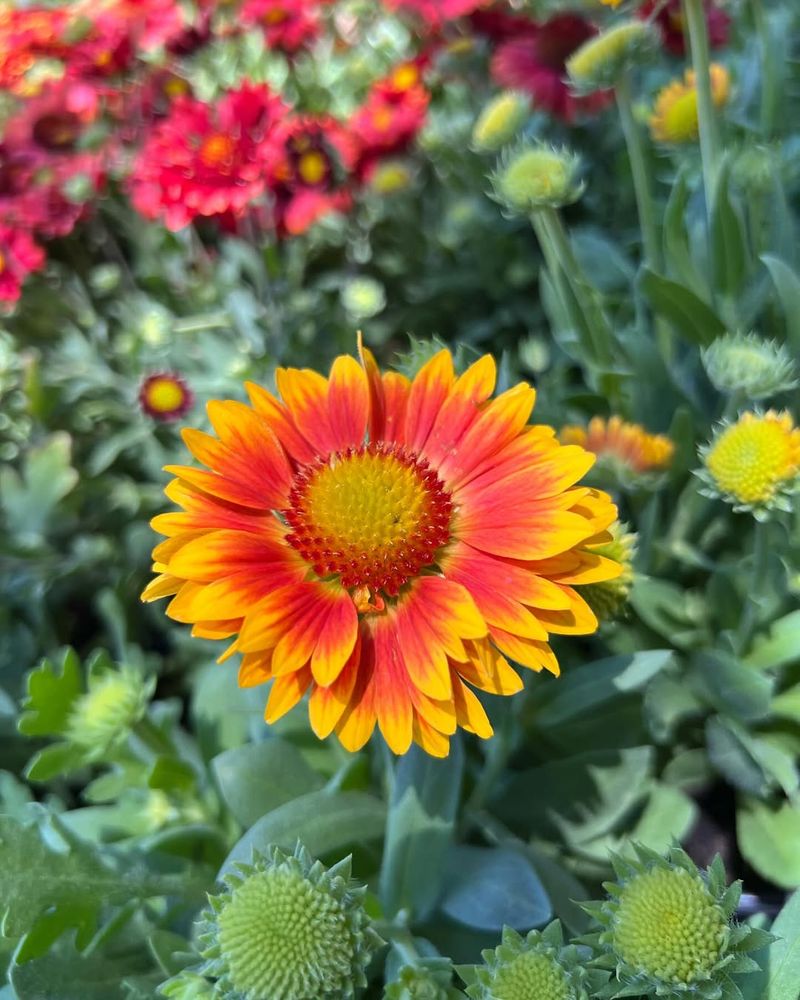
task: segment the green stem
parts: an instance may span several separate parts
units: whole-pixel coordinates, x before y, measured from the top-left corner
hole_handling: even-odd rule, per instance
[[[716,110],[713,102],[710,69],[710,55],[706,17],[703,0],[683,0],[683,12],[688,29],[697,95],[699,132],[707,212],[710,220],[714,202],[719,155],[719,142]]]
[[[762,133],[765,139],[770,139],[775,129],[775,116],[780,100],[776,59],[768,20],[765,13],[762,0],[750,0],[754,24],[760,42],[761,54],[760,120]]]
[[[632,96],[629,77],[626,73],[618,81],[616,91],[616,99],[631,168],[633,184],[642,236],[645,262],[648,267],[657,272],[661,272],[661,260],[660,245],[650,178],[641,131],[634,117]]]
[[[543,226],[551,243],[554,255],[558,260],[580,309],[592,343],[594,357],[600,365],[608,367],[613,363],[612,336],[610,328],[600,306],[591,299],[592,291],[575,255],[567,233],[557,210],[550,207],[540,209]]]
[[[740,654],[745,653],[757,623],[757,615],[761,600],[769,563],[768,524],[762,521],[756,521],[754,531],[751,576],[743,610],[735,638],[736,651]]]
[[[221,311],[204,315],[191,317],[186,317],[176,321],[172,328],[174,333],[181,334],[200,332],[206,330],[221,328],[225,328],[230,326],[230,318],[227,312]]]

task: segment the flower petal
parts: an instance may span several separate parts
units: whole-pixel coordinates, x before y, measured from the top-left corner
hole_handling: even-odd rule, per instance
[[[491,633],[492,640],[504,654],[518,664],[538,672],[544,669],[557,676],[561,673],[558,662],[548,643],[537,640],[533,640],[509,634],[500,629],[492,628]]]
[[[265,710],[265,721],[269,724],[273,724],[294,707],[302,699],[311,683],[311,672],[307,668],[284,676],[276,677],[272,684]]]
[[[331,734],[339,722],[352,699],[361,664],[361,643],[359,639],[356,644],[347,662],[332,684],[326,687],[315,685],[309,701],[309,718],[312,730],[318,738],[323,739]]]
[[[408,447],[419,452],[424,450],[424,446],[438,413],[454,382],[453,360],[449,350],[442,350],[432,357],[418,372],[411,385],[406,412],[403,440]]]
[[[456,381],[435,418],[433,426],[424,448],[424,454],[434,467],[439,465],[447,454],[457,445],[464,434],[480,413],[480,407],[491,395],[494,390],[496,379],[496,365],[491,355],[485,355],[468,368]]]
[[[308,369],[278,368],[275,374],[277,386],[295,425],[302,435],[321,456],[336,450],[335,440],[330,428],[328,412],[328,382],[322,375]]]
[[[500,695],[511,695],[523,689],[522,679],[513,669],[503,655],[486,639],[465,643],[469,657],[468,661],[457,665],[457,672],[471,684],[481,690]]]
[[[288,409],[274,396],[262,387],[252,382],[246,382],[245,387],[253,407],[268,423],[288,454],[299,464],[307,464],[313,462],[317,453],[312,446],[300,433],[295,426]]]
[[[337,450],[344,450],[350,447],[359,447],[364,441],[369,415],[369,388],[365,371],[353,357],[342,355],[335,360],[331,369],[328,387],[328,411],[331,436]]]

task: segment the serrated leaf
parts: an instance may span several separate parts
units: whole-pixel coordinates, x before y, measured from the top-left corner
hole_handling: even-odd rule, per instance
[[[383,834],[386,815],[385,806],[377,799],[365,793],[355,792],[331,793],[323,790],[304,795],[280,806],[258,820],[243,836],[231,850],[220,871],[220,876],[232,870],[234,864],[239,861],[250,863],[254,849],[264,852],[271,844],[292,850],[299,839],[314,857],[334,852],[344,852],[352,845],[377,839]]]
[[[444,873],[444,863],[450,847],[459,798],[463,767],[463,751],[459,740],[454,740],[450,755],[442,760],[434,759],[415,746],[397,763],[387,823],[380,883],[382,900],[387,913],[393,913],[402,907],[408,907],[416,918],[424,918],[432,909],[439,895]]]
[[[238,821],[245,827],[249,827],[265,814],[298,797],[320,789],[324,783],[323,779],[310,767],[297,749],[285,740],[272,738],[262,742],[249,744],[227,750],[215,757],[212,766],[223,799]]]
[[[779,668],[800,660],[800,610],[790,613],[774,622],[766,635],[762,634],[756,638],[744,662],[751,667],[764,670]]]
[[[459,845],[449,853],[443,894],[439,907],[444,914],[463,925],[480,930],[499,931],[506,925],[523,932],[543,924],[552,917],[552,908],[544,888],[533,866],[523,854],[504,848],[487,848]]]
[[[71,465],[71,438],[66,432],[57,432],[42,444],[27,451],[21,476],[8,465],[0,470],[0,504],[4,511],[8,529],[25,541],[37,542],[45,529],[52,513],[60,500],[70,492],[78,482],[78,473]]]
[[[23,713],[18,722],[18,730],[25,735],[60,735],[66,730],[68,718],[74,701],[82,693],[82,678],[79,658],[73,650],[66,649],[58,669],[47,658],[29,674],[27,695],[23,702]]]

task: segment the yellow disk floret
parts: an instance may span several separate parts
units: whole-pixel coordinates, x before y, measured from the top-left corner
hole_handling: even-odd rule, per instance
[[[790,414],[770,411],[763,415],[747,412],[720,433],[705,455],[705,465],[715,486],[721,494],[746,507],[767,506],[784,487],[793,483],[800,470],[800,429],[795,428]]]
[[[550,954],[540,954],[530,951],[519,955],[506,965],[499,968],[492,984],[492,995],[499,1000],[527,1000],[531,997],[535,997],[539,1000],[570,1000],[572,990],[566,973]]]
[[[683,80],[674,81],[661,90],[657,97],[650,121],[651,132],[655,140],[666,143],[679,144],[690,142],[696,139],[699,132],[698,99],[695,73],[688,69]],[[712,99],[715,107],[721,108],[727,103],[730,93],[730,77],[726,68],[718,64],[712,64],[710,68]]]
[[[666,869],[657,868],[636,876],[623,887],[614,923],[613,936],[614,951],[630,966],[649,976],[671,983],[688,985],[708,978],[722,955],[727,939],[727,921],[702,879],[681,868]]]

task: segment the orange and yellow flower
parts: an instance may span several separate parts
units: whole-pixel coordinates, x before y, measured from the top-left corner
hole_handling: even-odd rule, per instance
[[[696,139],[699,133],[698,98],[695,75],[693,70],[687,70],[683,80],[675,80],[663,88],[657,96],[650,122],[651,134],[656,141],[673,144],[680,144],[690,142]],[[727,102],[730,95],[730,75],[724,66],[715,63],[710,66],[710,80],[713,104],[717,108],[722,108]]]
[[[620,566],[588,548],[606,539],[617,510],[606,494],[576,485],[595,459],[581,447],[560,445],[551,427],[528,426],[536,392],[523,382],[493,399],[496,365],[488,355],[457,377],[449,351],[438,352],[412,380],[396,373],[381,374],[370,352],[361,351],[361,364],[347,355],[336,359],[327,378],[311,370],[279,369],[276,374],[279,396],[248,383],[250,402],[214,401],[207,407],[214,434],[186,428],[183,441],[204,468],[184,465],[166,467],[175,477],[165,492],[183,510],[157,516],[152,526],[168,538],[154,549],[156,577],[143,593],[144,601],[172,596],[167,613],[202,638],[234,638],[223,658],[242,653],[238,682],[246,687],[272,680],[265,716],[271,724],[309,693],[309,722],[320,739],[334,732],[349,751],[364,746],[377,724],[392,750],[403,754],[414,740],[432,755],[445,756],[457,726],[486,738],[493,731],[473,688],[500,695],[514,694],[523,683],[507,659],[534,670],[560,671],[549,642],[550,634],[587,634],[596,631],[598,621],[576,588],[618,576]]]
[[[560,441],[565,444],[577,444],[599,457],[611,459],[632,472],[639,474],[662,470],[669,466],[674,453],[674,445],[668,436],[650,433],[641,425],[624,422],[619,416],[612,416],[607,420],[601,417],[592,418],[587,428],[572,425],[561,428]]]

